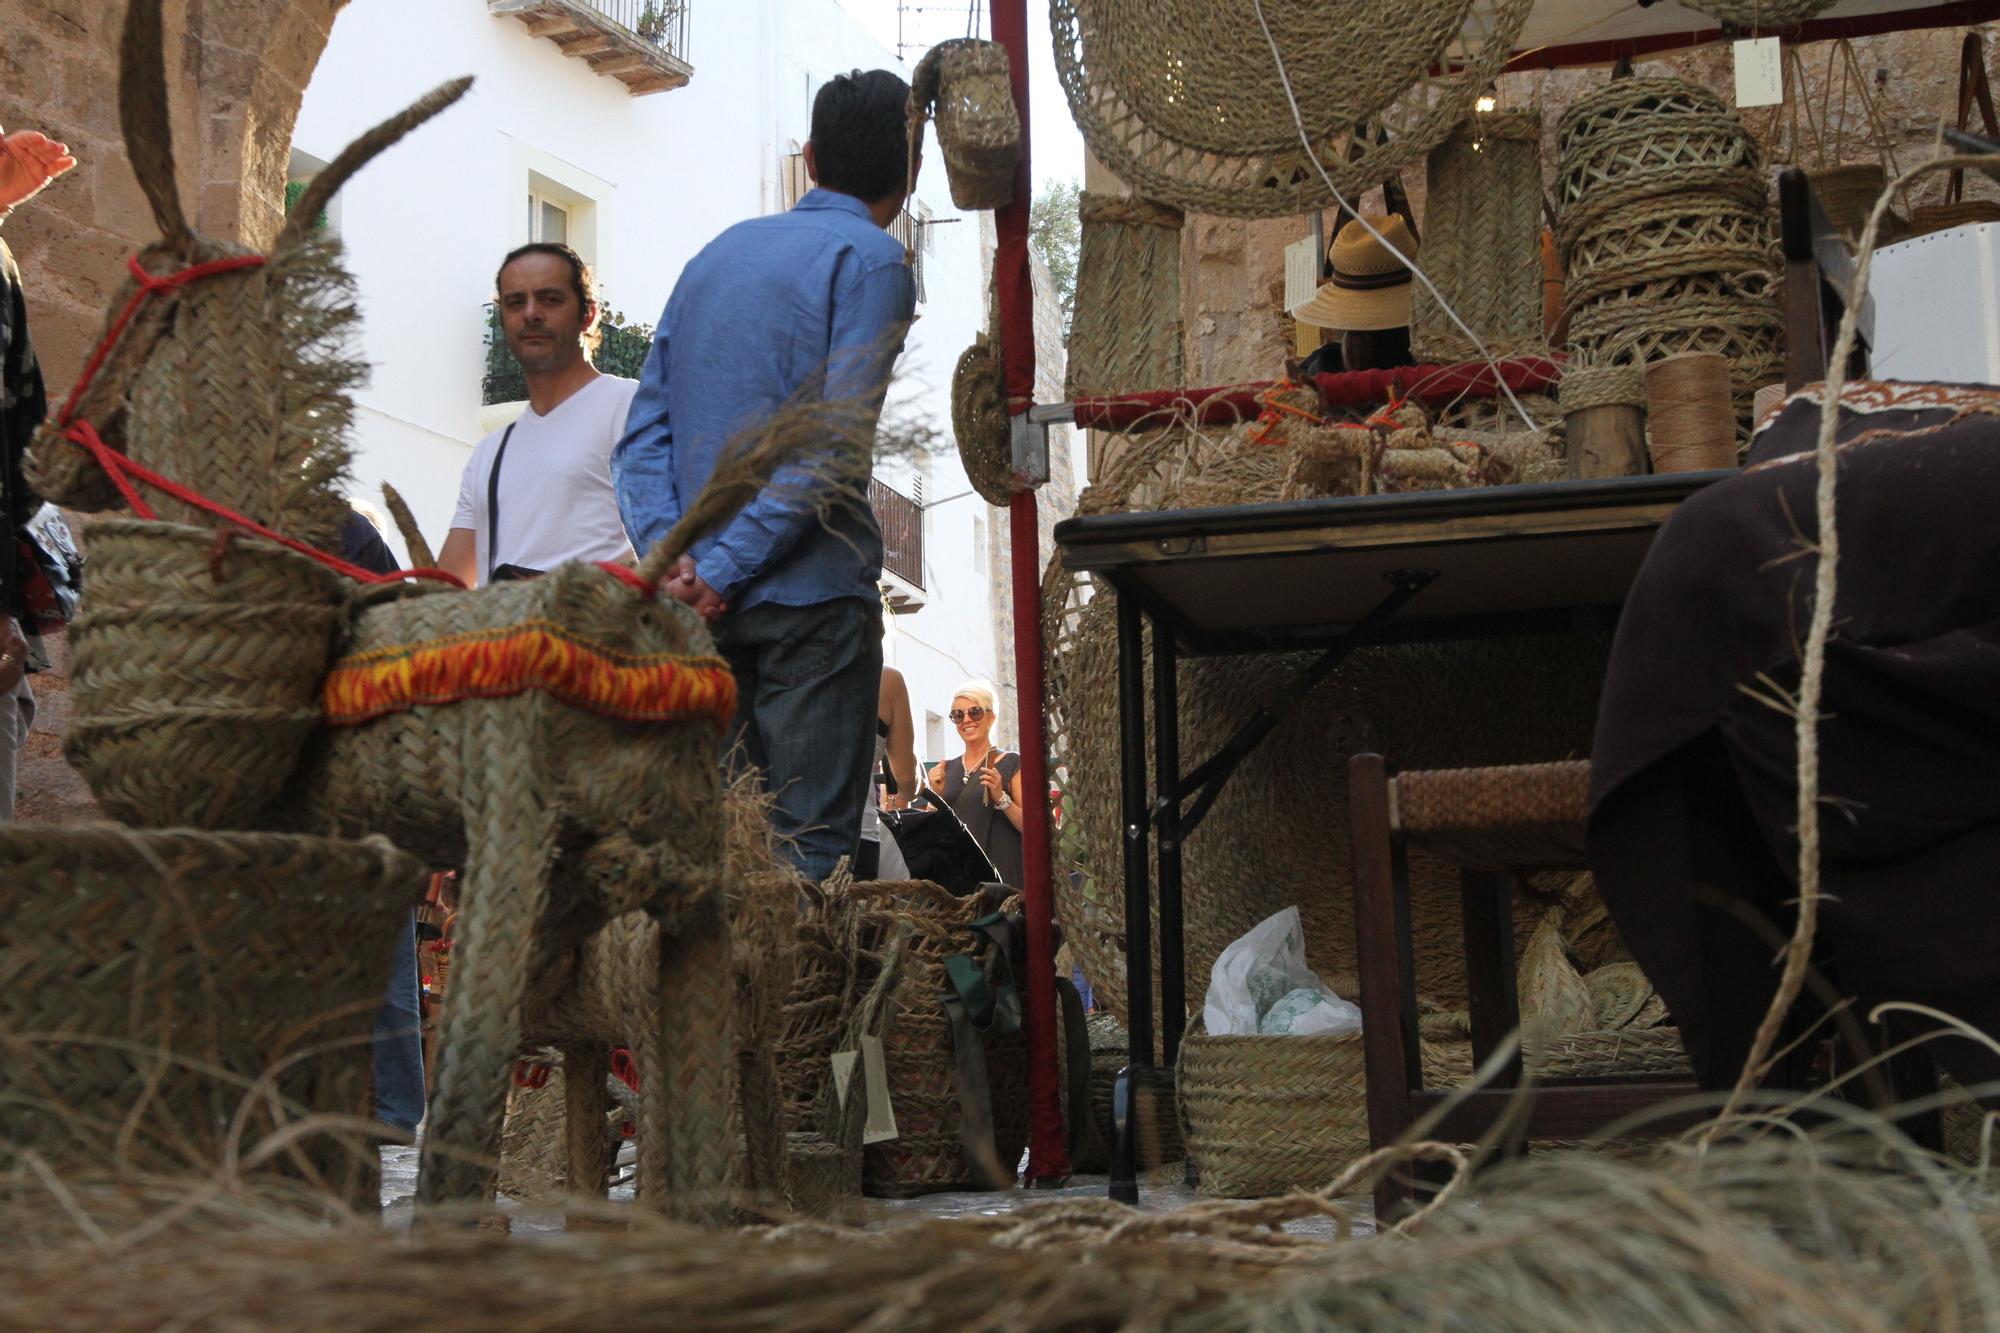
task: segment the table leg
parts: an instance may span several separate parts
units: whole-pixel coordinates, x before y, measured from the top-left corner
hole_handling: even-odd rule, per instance
[[[1172,630],[1155,619],[1152,626],[1154,703],[1155,805],[1159,914],[1159,960],[1161,991],[1161,1067],[1174,1068],[1186,1017],[1183,932],[1182,857],[1179,782],[1177,667],[1176,647]]]
[[[1143,620],[1140,604],[1130,596],[1118,595],[1117,618],[1124,887],[1126,984],[1129,1040],[1128,1064],[1115,1084],[1110,1198],[1135,1205],[1138,1197],[1133,1093],[1139,1071],[1153,1065],[1151,947],[1151,896],[1149,890]]]

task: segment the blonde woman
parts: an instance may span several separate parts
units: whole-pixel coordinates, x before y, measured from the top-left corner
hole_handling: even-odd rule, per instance
[[[934,766],[928,776],[930,788],[957,813],[1007,884],[1018,888],[1023,884],[1022,814],[1019,754],[1004,751],[993,745],[990,737],[996,720],[996,696],[990,686],[971,681],[956,690],[949,715],[966,749],[963,756]]]

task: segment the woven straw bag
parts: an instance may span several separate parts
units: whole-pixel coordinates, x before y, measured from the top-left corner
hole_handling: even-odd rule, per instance
[[[106,825],[61,827],[0,825],[0,1041],[0,1105],[7,1106],[0,1156],[33,1152],[59,1173],[76,1170],[211,1176],[229,1162],[248,1161],[259,1142],[317,1114],[364,1125],[372,1113],[370,1037],[397,926],[421,897],[426,876],[420,864],[378,840],[356,842],[262,834],[134,831]],[[303,1134],[259,1168],[308,1181],[369,1212],[380,1203],[375,1141],[344,1124]]]
[[[1488,354],[1505,357],[1544,349],[1540,241],[1543,206],[1541,171],[1542,118],[1536,111],[1475,114],[1428,155],[1423,267],[1444,297],[1485,344]],[[1479,350],[1446,315],[1431,291],[1420,285],[1413,291],[1410,327],[1413,352],[1420,362],[1454,363],[1476,357]]]
[[[1177,386],[1183,382],[1180,267],[1182,213],[1178,209],[1138,199],[1085,192],[1079,202],[1081,237],[1076,276],[1076,292],[1069,340],[1065,393],[1073,399]]]
[[[912,163],[921,148],[923,123],[934,107],[938,134],[954,204],[962,210],[1001,209],[1012,203],[1014,176],[1022,151],[1022,129],[1013,95],[1007,49],[996,42],[967,38],[943,42],[929,49],[913,73],[909,101],[909,138]]]
[[[1011,426],[1006,404],[1003,369],[997,345],[983,333],[962,353],[954,371],[952,387],[952,423],[962,465],[976,492],[988,503],[1003,508],[1010,504],[1015,487],[1012,458]]]
[[[969,949],[969,937],[959,929],[980,915],[979,898],[961,900],[936,884],[914,881],[856,884],[851,891],[863,909],[863,949],[876,951],[905,922],[912,932],[892,996],[883,1054],[899,1137],[865,1148],[865,1192],[874,1197],[908,1197],[932,1191],[988,1188],[978,1164],[968,1159],[961,1140],[962,1114],[951,1026],[939,1000],[945,988],[944,959]],[[996,1156],[1002,1171],[1011,1175],[1027,1145],[1028,1121],[1026,1038],[1018,1034],[984,1038]]]
[[[320,687],[342,618],[346,589],[342,580],[305,557],[256,538],[233,540],[211,529],[136,519],[105,519],[90,528],[92,578],[73,632],[72,718],[64,750],[107,812],[134,826],[255,827],[297,765],[306,739],[320,723]]]
[[[1326,177],[1343,193],[1358,194],[1418,162],[1465,116],[1511,52],[1532,6],[1530,0],[1500,0],[1474,17],[1471,0],[1400,0],[1396,5],[1326,5],[1320,0],[1265,0],[1264,10],[1290,79],[1288,93],[1260,24],[1243,8],[1199,0],[1052,0],[1051,15],[1057,70],[1076,123],[1094,154],[1138,194],[1192,211],[1225,216],[1268,217],[1302,213],[1331,202]],[[1318,166],[1303,152],[1302,137],[1316,145]],[[1304,125],[1292,117],[1294,96]]]

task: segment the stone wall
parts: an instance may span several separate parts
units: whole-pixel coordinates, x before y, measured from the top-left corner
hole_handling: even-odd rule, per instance
[[[21,266],[34,338],[53,400],[67,391],[102,328],[108,302],[124,275],[126,258],[158,236],[150,209],[132,174],[120,128],[118,52],[125,6],[115,0],[0,0],[0,127],[41,130],[69,145],[80,165],[12,215],[0,233]],[[343,0],[165,0],[164,21],[171,124],[182,202],[198,229],[256,247],[274,239],[281,217],[291,134],[303,93]],[[40,707],[18,783],[21,818],[64,821],[90,817],[96,812],[80,779],[60,758],[61,736],[67,721],[66,643],[50,644],[56,670],[33,678]]]

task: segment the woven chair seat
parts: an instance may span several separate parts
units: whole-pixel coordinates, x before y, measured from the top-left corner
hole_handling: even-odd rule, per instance
[[[1587,815],[1589,768],[1587,761],[1407,772],[1393,780],[1392,824],[1415,846],[1467,867],[1492,869],[1581,864],[1584,860],[1584,828]]]

